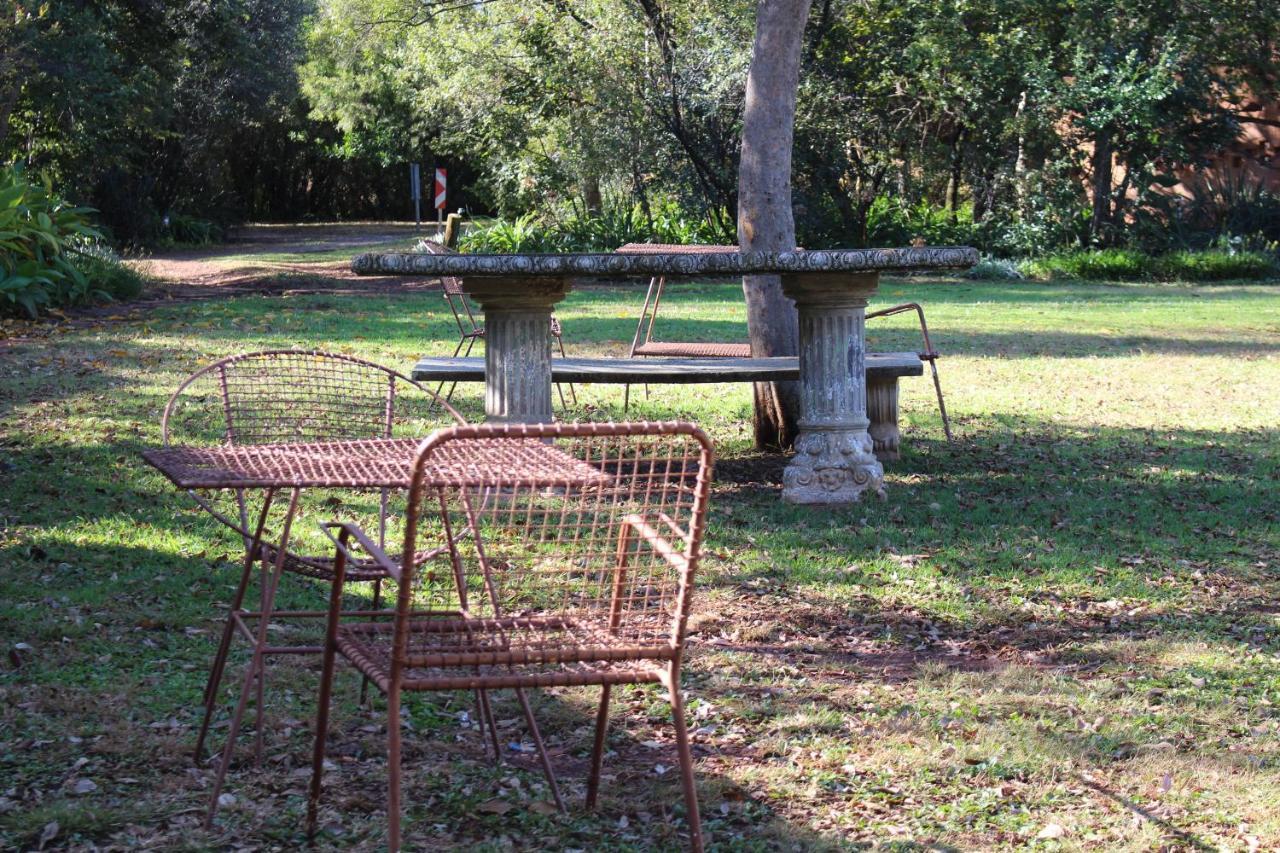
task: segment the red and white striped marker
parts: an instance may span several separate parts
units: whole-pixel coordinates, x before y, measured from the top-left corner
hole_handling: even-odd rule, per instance
[[[437,210],[443,210],[446,205],[446,192],[447,184],[446,169],[442,168],[435,168],[435,184],[434,203]]]

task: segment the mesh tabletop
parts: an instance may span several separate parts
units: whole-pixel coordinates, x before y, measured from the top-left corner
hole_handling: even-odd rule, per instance
[[[420,441],[411,438],[320,443],[206,447],[174,447],[144,451],[144,459],[182,489],[325,487],[366,488],[408,488]],[[453,487],[482,486],[501,483],[543,486],[589,485],[608,479],[600,470],[540,440],[503,437],[450,442],[436,449],[426,464],[425,483]]]

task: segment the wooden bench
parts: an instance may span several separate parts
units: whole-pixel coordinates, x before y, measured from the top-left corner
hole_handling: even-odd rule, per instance
[[[626,359],[610,358],[551,358],[552,381],[557,383],[666,384],[791,381],[799,379],[799,362],[797,357],[773,357],[769,358],[667,358]],[[923,376],[923,363],[917,352],[868,353],[866,358],[867,410],[875,452],[880,460],[894,460],[899,457],[900,435],[898,423],[898,381],[901,376]],[[484,382],[484,357],[424,357],[413,367],[412,376],[416,381]]]

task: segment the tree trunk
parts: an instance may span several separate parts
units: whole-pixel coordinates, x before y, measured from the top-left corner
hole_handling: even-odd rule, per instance
[[[758,0],[754,46],[746,87],[738,192],[738,237],[742,251],[792,251],[796,246],[791,187],[791,167],[797,90],[803,33],[811,0]],[[753,356],[798,356],[798,319],[794,303],[782,293],[779,276],[744,276],[743,285],[747,305],[749,337]],[[755,384],[755,438],[757,447],[787,448],[794,442],[799,408],[799,390],[796,382]]]
[[[585,205],[589,215],[598,215],[602,212],[603,206],[602,192],[598,175],[592,173],[584,175],[582,182],[582,189]]]
[[[1102,130],[1097,134],[1092,155],[1092,210],[1090,226],[1090,237],[1094,243],[1104,242],[1110,217],[1113,172],[1111,136],[1109,130]]]
[[[950,166],[945,201],[946,206],[950,213],[950,218],[953,223],[957,222],[963,162],[962,147],[964,136],[964,128],[962,126],[957,128],[951,141],[950,156]]]

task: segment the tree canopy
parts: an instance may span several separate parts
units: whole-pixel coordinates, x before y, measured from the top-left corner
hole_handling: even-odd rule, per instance
[[[743,0],[217,0],[154,5],[125,0],[5,2],[5,27],[0,30],[0,157],[52,175],[76,200],[96,205],[122,237],[145,237],[171,211],[218,219],[406,215],[404,163],[448,164],[459,202],[481,212],[509,213],[599,210],[602,206],[679,207],[732,234],[737,203],[737,165],[756,4]],[[1120,243],[1165,201],[1152,193],[1175,169],[1200,167],[1248,122],[1262,121],[1250,103],[1277,97],[1279,19],[1262,0],[1167,3],[1154,0],[813,0],[802,52],[794,166],[798,239],[807,246],[903,240],[885,206],[945,222],[970,221],[983,245],[1009,254],[1074,241]]]

